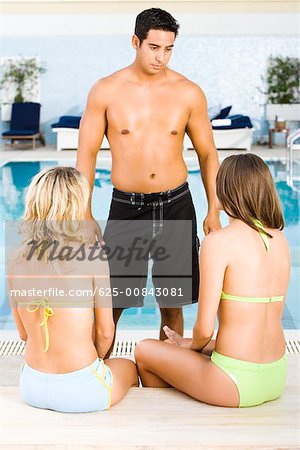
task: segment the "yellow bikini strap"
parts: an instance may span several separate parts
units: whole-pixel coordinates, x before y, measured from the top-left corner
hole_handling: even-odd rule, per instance
[[[265,231],[263,224],[257,219],[253,219],[253,223],[259,228],[263,231],[259,231],[259,235],[260,235],[264,243],[266,250],[269,251],[270,245],[269,239],[267,235],[263,232]]]
[[[49,302],[47,298],[41,298],[43,299],[33,301],[28,304],[27,308],[26,308],[28,312],[35,312],[41,307],[45,308],[44,309],[43,316],[43,320],[40,324],[40,326],[45,328],[45,347],[44,352],[47,352],[49,348],[49,336],[48,323],[48,318],[54,315],[54,313],[53,309],[49,306]]]
[[[47,263],[48,263],[48,248],[46,248],[44,252],[44,262]],[[37,256],[39,257],[42,250],[41,246],[40,248],[39,246],[37,249]]]

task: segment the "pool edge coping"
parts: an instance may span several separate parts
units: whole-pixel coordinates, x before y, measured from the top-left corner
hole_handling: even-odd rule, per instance
[[[117,328],[116,339],[117,340],[135,341],[148,338],[154,338],[158,339],[159,334],[159,330],[118,330]],[[9,340],[20,340],[17,330],[0,330],[0,341]],[[284,335],[286,340],[300,340],[300,329],[284,329]],[[192,337],[192,328],[184,331],[185,337]],[[213,338],[215,338],[216,330],[215,331]]]

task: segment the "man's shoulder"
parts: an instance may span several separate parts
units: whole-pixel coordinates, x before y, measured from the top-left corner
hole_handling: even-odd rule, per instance
[[[119,78],[117,75],[117,72],[114,73],[109,75],[101,78],[96,81],[92,87],[92,89],[96,92],[100,90],[106,89],[113,88],[117,82],[118,82]]]
[[[120,84],[126,75],[126,67],[125,69],[121,69],[111,74],[101,78],[96,81],[90,90],[94,93],[93,94],[109,92],[115,89],[118,84]]]
[[[128,74],[129,70],[128,67],[124,67],[126,68],[119,69],[119,70],[112,73],[111,74],[101,78],[96,82],[96,84],[109,86],[110,85],[114,86],[117,83],[123,82],[125,78],[128,78]]]
[[[170,80],[176,84],[179,89],[183,89],[186,93],[191,93],[191,95],[204,95],[203,91],[199,85],[180,73],[173,70],[169,69],[169,74]]]

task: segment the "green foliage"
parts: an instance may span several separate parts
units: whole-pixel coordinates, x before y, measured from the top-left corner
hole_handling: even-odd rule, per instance
[[[300,103],[300,83],[299,79],[300,69],[300,61],[298,58],[284,57],[274,57],[270,56],[268,64],[266,81],[267,85],[267,89],[265,93],[267,96],[268,103],[275,104],[287,104]]]
[[[15,102],[24,102],[24,87],[26,86],[27,90],[33,88],[38,79],[39,73],[43,73],[47,70],[39,65],[36,58],[23,58],[7,59],[3,64],[3,73],[1,83],[1,87],[9,83],[15,84],[16,88]]]

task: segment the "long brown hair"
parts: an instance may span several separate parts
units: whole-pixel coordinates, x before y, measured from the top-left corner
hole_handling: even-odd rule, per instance
[[[284,227],[284,222],[281,205],[274,183],[271,173],[266,163],[259,157],[250,153],[245,154],[233,155],[225,158],[220,167],[217,175],[216,184],[216,190],[217,196],[225,212],[232,218],[239,219],[257,231],[264,232],[255,221],[260,221],[263,227],[282,230]],[[270,238],[269,233],[265,232]]]

